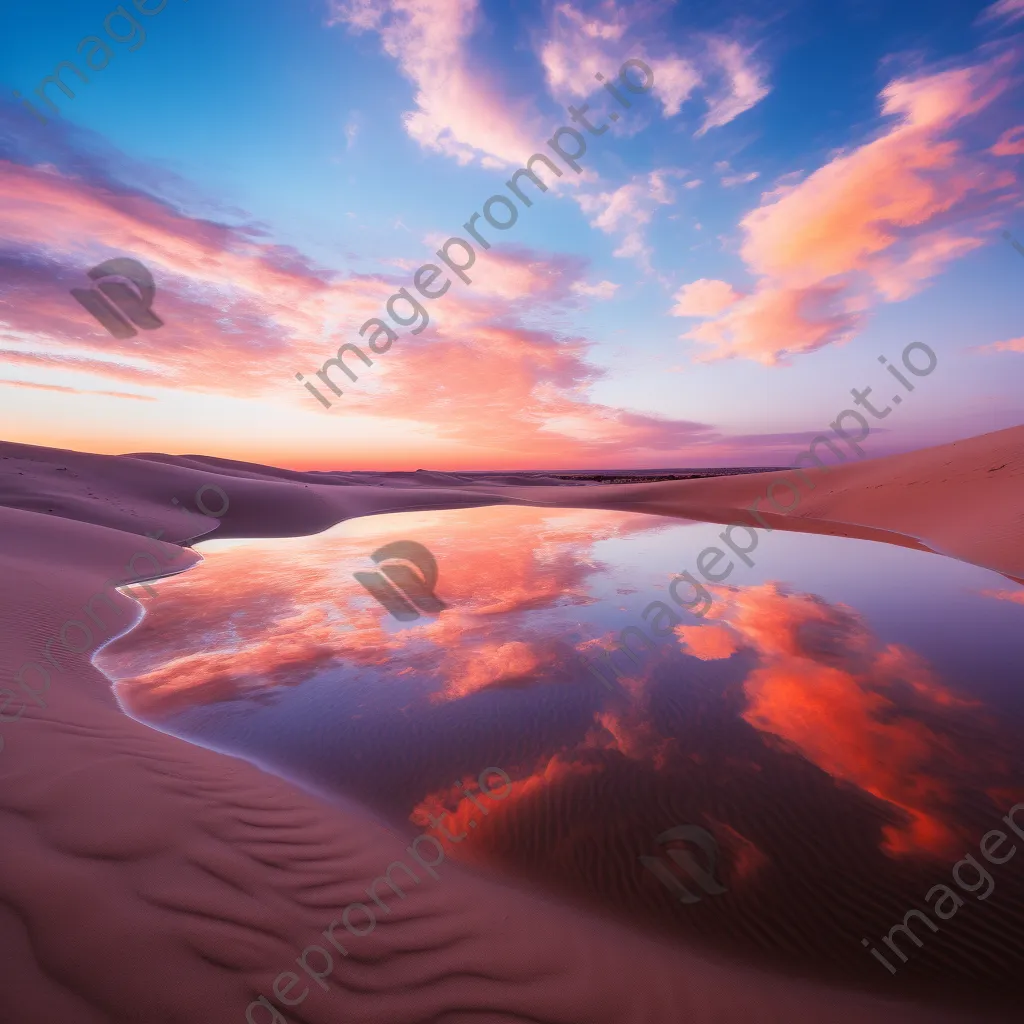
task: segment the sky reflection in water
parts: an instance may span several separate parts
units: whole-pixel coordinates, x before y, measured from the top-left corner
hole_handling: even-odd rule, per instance
[[[450,832],[477,829],[448,855],[491,865],[627,919],[791,969],[885,988],[916,988],[924,998],[1001,1002],[1024,943],[1024,857],[1000,867],[992,900],[971,903],[892,979],[860,947],[860,937],[884,934],[950,870],[1024,793],[1019,737],[1024,710],[1019,681],[1024,590],[997,574],[934,555],[862,541],[762,531],[753,569],[737,563],[704,621],[679,611],[679,626],[634,668],[616,654],[624,674],[609,691],[563,646],[608,644],[628,625],[645,625],[640,613],[653,600],[665,600],[672,574],[689,568],[724,527],[626,513],[499,507],[366,517],[311,538],[203,543],[204,565],[158,584],[143,623],[99,657],[128,713],[167,731],[253,760],[272,771],[359,799],[389,817],[427,827],[427,812],[447,808]],[[449,607],[438,617],[399,624],[353,578],[378,547],[401,538],[424,543],[439,563],[438,595]],[[691,822],[711,831],[719,845],[724,894],[684,907],[638,861],[662,831]],[[485,818],[453,784],[497,765],[514,779],[512,793]]]

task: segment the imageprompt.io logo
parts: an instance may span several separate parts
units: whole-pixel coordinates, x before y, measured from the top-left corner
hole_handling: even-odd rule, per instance
[[[117,339],[131,338],[138,333],[132,325],[148,330],[162,327],[165,323],[151,310],[155,295],[154,280],[148,269],[135,259],[119,257],[104,262],[88,271],[88,277],[100,283],[94,288],[72,288],[69,293]]]
[[[404,540],[388,544],[373,552],[370,557],[380,567],[379,571],[356,572],[353,577],[395,618],[404,622],[417,620],[421,614],[435,615],[448,607],[433,594],[437,584],[438,570],[436,560],[427,548],[416,542]]]
[[[1011,234],[1008,230],[1003,230],[1003,237],[1024,257],[1024,248]]]
[[[691,843],[700,849],[706,857],[707,867],[702,867],[687,849],[669,848],[667,852],[672,861],[684,870],[695,883],[709,895],[719,895],[729,891],[715,879],[715,870],[718,853],[718,843],[707,830],[694,825],[683,825],[668,830],[657,837],[655,841],[659,844],[666,844],[673,841],[683,841]],[[654,874],[682,903],[689,904],[699,902],[702,897],[694,894],[682,884],[679,878],[661,858],[642,855],[638,858],[641,864]]]

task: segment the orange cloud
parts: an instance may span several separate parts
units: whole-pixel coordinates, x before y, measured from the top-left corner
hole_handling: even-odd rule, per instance
[[[989,590],[981,591],[981,595],[995,599],[1024,605],[1024,589],[1014,591],[1008,590]],[[1024,343],[1024,338],[1020,340]]]
[[[707,822],[711,828],[718,843],[727,854],[731,873],[735,880],[746,882],[752,879],[769,864],[769,859],[758,846],[731,826],[711,815],[706,815]]]
[[[470,657],[451,659],[459,664],[447,667],[448,682],[443,692],[434,695],[435,702],[457,699],[468,696],[478,691],[516,681],[524,681],[537,677],[538,670],[551,659],[544,658],[528,644],[517,640],[502,643],[483,643],[474,647]]]
[[[241,393],[280,386],[291,377],[303,347],[313,350],[328,307],[345,310],[352,319],[374,316],[393,288],[382,278],[356,277],[335,281],[305,265],[294,252],[254,241],[253,232],[186,217],[153,197],[121,191],[115,183],[97,184],[44,167],[26,167],[0,160],[0,231],[22,249],[18,264],[5,277],[5,322],[27,351],[15,356],[18,361],[59,360],[67,367],[148,383]],[[130,253],[152,270],[158,282],[155,310],[176,329],[115,340],[66,294],[69,287],[87,283],[84,270],[107,255]],[[107,358],[87,363],[82,355],[43,355],[29,351],[35,338],[55,348],[92,348]],[[83,249],[80,238],[92,240]]]
[[[584,390],[601,375],[584,360],[590,344],[579,338],[559,338],[547,332],[516,327],[495,312],[497,307],[457,299],[446,310],[445,325],[425,335],[383,368],[384,388],[373,400],[374,413],[428,422],[435,437],[461,438],[505,452],[530,452],[532,465],[561,464],[629,449],[642,456],[676,449],[695,440],[711,440],[716,434],[709,426],[694,422],[672,421],[588,402]],[[487,418],[478,416],[482,403],[489,409]]]
[[[970,67],[893,81],[881,92],[882,114],[897,121],[876,139],[838,156],[799,183],[778,188],[740,222],[746,236],[740,252],[750,272],[759,278],[755,290],[683,336],[705,346],[701,361],[741,356],[768,364],[850,338],[874,302],[902,300],[919,290],[955,260],[983,244],[999,214],[1020,192],[1015,173],[987,162],[984,149],[972,155],[954,133],[975,122],[1012,83],[1009,57],[1004,55]]]
[[[1024,336],[1017,338],[993,343],[983,346],[978,346],[977,350],[983,352],[1024,352]]]
[[[656,771],[663,770],[668,764],[671,756],[679,752],[679,741],[674,737],[665,737],[658,729],[651,716],[649,704],[643,697],[643,686],[637,687],[633,702],[626,708],[602,710],[594,714],[595,727],[589,731],[580,749],[614,750],[630,760],[643,763]]]
[[[471,302],[477,297],[490,296],[509,303],[524,299],[532,306],[541,301],[559,301],[576,292],[586,269],[586,262],[580,258],[555,254],[544,255],[516,246],[505,246],[498,250],[493,249],[473,267],[472,289],[463,294],[463,300]],[[444,243],[442,237],[437,245]]]
[[[720,599],[708,614],[720,623],[676,630],[683,648],[706,660],[745,648],[758,656],[759,664],[743,682],[748,704],[742,717],[755,728],[773,736],[835,778],[854,785],[902,812],[903,822],[885,827],[883,848],[892,856],[923,851],[943,855],[953,852],[961,841],[956,803],[959,784],[966,775],[983,779],[982,789],[1003,770],[994,752],[987,758],[960,746],[964,718],[981,706],[946,689],[920,657],[900,645],[880,645],[854,610],[808,594],[794,594],[772,583],[744,589],[715,588]]]
[[[680,645],[686,653],[705,661],[718,660],[729,658],[740,648],[736,635],[725,625],[702,625],[700,626],[676,626],[674,631],[680,640]]]
[[[549,632],[521,629],[522,613],[591,601],[586,583],[592,546],[598,540],[658,527],[657,519],[592,510],[543,514],[497,505],[483,512],[418,513],[410,527],[444,567],[437,594],[450,606],[439,618],[418,621],[397,634],[389,630],[389,615],[349,575],[367,567],[367,553],[394,537],[385,518],[364,520],[328,535],[274,542],[261,547],[256,562],[250,545],[232,545],[208,552],[203,570],[154,582],[157,594],[137,628],[102,653],[102,665],[117,681],[118,696],[133,713],[159,719],[188,706],[243,697],[262,697],[280,687],[299,685],[321,669],[393,664],[395,677],[415,671],[429,687],[424,698],[435,703],[463,699],[485,689],[523,682],[562,659]],[[494,533],[510,538],[501,558],[494,557]]]
[[[771,365],[790,355],[811,352],[830,343],[848,339],[862,323],[862,314],[845,304],[843,285],[823,284],[814,287],[798,288],[762,288],[732,304],[723,314],[693,328],[683,336],[707,346],[708,351],[697,356],[698,361],[708,361],[729,356],[746,358]]]
[[[0,357],[9,363],[42,367],[55,370],[64,369],[92,373],[102,376],[141,384],[156,385],[165,385],[170,381],[167,376],[159,372],[140,369],[126,364],[88,358],[45,353],[27,352],[12,350],[0,350]]]
[[[732,286],[723,281],[703,278],[683,286],[675,295],[676,304],[670,311],[671,315],[703,318],[716,316],[739,300],[741,296]]]
[[[25,252],[4,274],[5,318],[12,336],[7,361],[57,371],[80,372],[145,386],[206,391],[247,397],[272,392],[306,409],[314,401],[293,378],[300,366],[308,379],[346,341],[366,342],[356,332],[367,319],[382,315],[387,298],[410,283],[409,274],[331,276],[308,267],[292,252],[254,242],[251,232],[187,218],[150,196],[120,194],[115,184],[100,186],[47,169],[0,162],[0,230]],[[581,464],[627,448],[640,459],[716,436],[708,425],[644,415],[589,402],[587,390],[603,373],[588,363],[589,341],[516,326],[519,319],[547,305],[576,306],[587,267],[583,259],[508,247],[490,251],[478,261],[470,288],[453,287],[441,300],[425,304],[432,322],[420,336],[400,332],[392,353],[359,370],[358,386],[344,388],[345,411],[402,424],[416,422],[426,443],[467,442],[475,448],[488,445],[502,462]],[[155,331],[120,340],[110,337],[66,292],[86,280],[83,269],[112,251],[132,253],[152,270],[158,283],[155,308],[174,331]],[[98,249],[81,252],[77,239],[94,237]],[[482,422],[476,412],[486,403],[491,414]]]
[[[58,385],[49,385],[15,380],[1,379],[0,385],[22,388],[74,394],[94,394],[102,396],[133,400],[150,401],[155,400],[150,396],[134,394],[126,392],[108,391],[93,391]]]
[[[544,789],[558,785],[571,776],[585,775],[600,771],[600,766],[567,761],[560,754],[543,761],[541,766],[523,778],[513,780],[510,787],[500,776],[492,775],[486,780],[490,788],[501,796],[493,797],[482,793],[476,778],[466,777],[453,786],[432,792],[416,805],[409,816],[410,822],[433,833],[445,846],[448,852],[465,860],[483,860],[483,855],[468,838],[485,817],[477,803],[486,808],[487,816],[494,815],[498,818],[514,813],[513,808],[524,801],[533,799]],[[457,837],[464,834],[465,838],[450,843],[442,832],[433,828],[431,816],[443,818],[442,826]],[[469,790],[476,802],[464,793]]]

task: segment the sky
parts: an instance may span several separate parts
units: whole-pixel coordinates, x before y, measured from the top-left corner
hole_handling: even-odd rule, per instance
[[[105,453],[194,453],[303,469],[557,469],[785,465],[863,392],[883,415],[863,447],[872,458],[1018,425],[1024,376],[1024,79],[1024,1],[902,0],[545,3],[474,0],[57,0],[45,5],[3,5],[0,33],[0,436],[9,441]],[[152,274],[159,325],[116,338],[70,291],[99,287],[86,272],[112,258],[137,260]],[[936,367],[909,390],[886,373],[909,357],[920,369],[927,345]],[[519,198],[506,183],[536,152],[540,185],[519,175]],[[344,344],[354,381],[329,363]]]

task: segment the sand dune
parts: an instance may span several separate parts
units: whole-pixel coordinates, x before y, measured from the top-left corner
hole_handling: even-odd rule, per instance
[[[178,546],[214,530],[224,538],[313,534],[345,518],[382,512],[514,502],[605,507],[732,522],[780,473],[661,483],[558,487],[424,473],[424,483],[367,474],[299,473],[198,456],[98,456],[9,444],[0,446],[0,608],[3,627],[0,691],[0,814],[5,834],[0,849],[0,1022],[243,1022],[254,999],[270,997],[278,974],[298,969],[295,959],[410,841],[354,804],[318,798],[248,764],[152,731],[122,714],[103,676],[89,662],[95,647],[136,620],[140,606],[121,594],[94,606],[101,624],[84,616],[83,607],[142,550],[154,553],[138,565],[148,577],[188,568],[197,558]],[[416,888],[366,938],[352,939],[347,957],[337,955],[327,991],[310,982],[308,998],[284,1012],[286,1021],[400,1024],[425,1021],[636,1022],[904,1022],[967,1019],[726,965],[650,939],[447,863],[437,884]],[[763,512],[771,527],[870,537],[942,551],[1019,579],[1024,577],[1024,427],[941,447],[828,471],[808,471],[816,486],[790,515]],[[204,483],[223,488],[231,503],[221,522],[181,510]],[[276,1019],[258,1008],[252,1024]],[[91,628],[86,642],[71,619]]]
[[[589,505],[724,522],[743,522],[758,526],[748,507],[759,498],[757,509],[771,528],[856,537],[928,549],[1004,573],[1020,582],[1024,577],[1024,427],[1017,427],[915,452],[824,469],[804,469],[814,488],[801,484],[797,470],[645,484],[603,485],[554,493],[540,487],[529,492],[533,501],[551,500],[564,505]],[[776,511],[765,495],[773,483],[787,478],[797,484],[802,497],[789,514]],[[779,501],[791,501],[781,489]],[[833,462],[826,451],[822,461]]]

